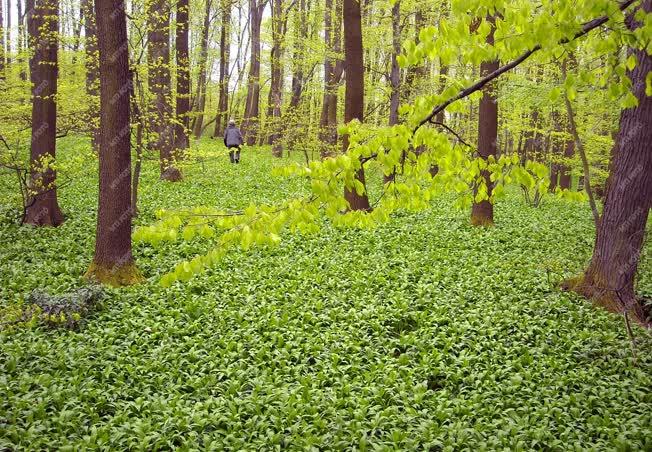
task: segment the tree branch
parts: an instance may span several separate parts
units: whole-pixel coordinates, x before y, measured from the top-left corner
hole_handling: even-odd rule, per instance
[[[462,90],[456,95],[443,103],[434,107],[430,114],[425,118],[413,129],[413,134],[422,126],[430,122],[432,118],[446,109],[449,105],[474,93],[482,89],[488,83],[518,66],[526,60],[533,54],[543,48],[539,44],[527,51],[514,60],[482,78],[472,85]],[[606,23],[610,17],[605,15],[585,23],[582,27],[573,37],[561,39],[558,44],[566,44],[587,34],[594,29]],[[619,9],[623,12],[637,0],[627,0],[620,4]]]

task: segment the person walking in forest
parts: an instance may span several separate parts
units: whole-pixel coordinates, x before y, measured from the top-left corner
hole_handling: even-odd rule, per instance
[[[240,158],[241,146],[244,142],[242,134],[238,127],[236,125],[234,120],[230,119],[227,127],[225,131],[224,140],[224,144],[229,150],[229,154],[231,163],[240,163]]]

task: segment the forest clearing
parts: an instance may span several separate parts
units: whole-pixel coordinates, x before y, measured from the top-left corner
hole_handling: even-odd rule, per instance
[[[414,0],[2,0],[0,10],[0,354],[0,450],[652,450],[652,248],[649,217],[652,204],[652,1]]]

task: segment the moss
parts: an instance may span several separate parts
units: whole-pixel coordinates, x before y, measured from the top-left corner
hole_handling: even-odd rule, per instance
[[[591,301],[593,305],[605,309],[611,313],[622,314],[624,309],[623,305],[616,292],[612,290],[608,290],[601,288],[609,285],[606,283],[596,283],[595,278],[589,278],[588,283],[586,273],[567,279],[560,284],[560,288],[565,291],[571,291]],[[641,326],[652,327],[650,323],[649,315],[646,311],[643,300],[638,300],[631,308],[630,314]]]
[[[128,262],[118,266],[101,265],[93,261],[83,278],[114,287],[128,286],[137,284],[146,281],[136,266],[134,262]]]
[[[494,226],[494,222],[493,219],[485,217],[478,215],[472,215],[471,218],[471,224],[474,226],[490,227]]]

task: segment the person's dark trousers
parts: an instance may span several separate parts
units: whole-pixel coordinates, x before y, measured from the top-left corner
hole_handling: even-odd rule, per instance
[[[240,163],[240,153],[241,151],[239,146],[231,146],[233,147],[229,147],[229,154],[231,163]]]
[[[239,163],[240,161],[240,147],[238,146],[230,146],[229,149],[229,155],[231,163]]]

